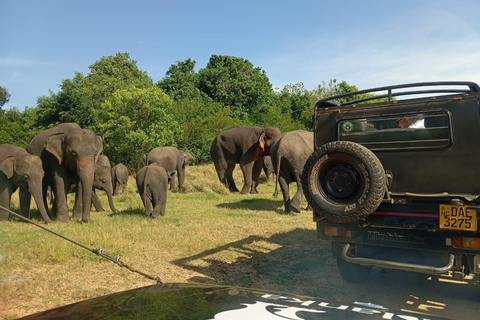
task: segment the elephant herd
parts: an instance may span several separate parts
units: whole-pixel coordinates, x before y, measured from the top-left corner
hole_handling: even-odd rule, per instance
[[[105,155],[101,154],[103,149],[103,141],[102,137],[73,123],[65,123],[43,131],[33,138],[26,149],[10,144],[0,144],[0,207],[9,208],[12,194],[19,188],[20,214],[28,218],[32,194],[43,220],[47,223],[52,222],[48,212],[47,191],[51,190],[52,210],[57,222],[68,222],[70,218],[67,203],[67,193],[75,192],[75,199],[73,211],[73,218],[87,222],[91,221],[90,213],[92,203],[98,212],[104,210],[94,190],[104,190],[107,194],[110,208],[113,212],[117,212],[113,200],[113,195],[118,195],[120,187],[126,185],[129,174],[128,170],[121,162],[112,168],[109,160]],[[146,167],[155,166],[162,169],[161,178],[167,183],[176,172],[180,188],[183,184],[185,173],[185,162],[194,159],[191,155],[173,147],[162,147],[153,149],[146,157]],[[141,177],[146,175],[137,174],[137,184],[148,216],[164,215],[164,203],[166,199],[166,187],[158,190],[151,186],[149,191],[143,190],[145,184]],[[8,220],[9,215],[7,211],[0,209],[0,221]],[[153,205],[153,214],[149,210],[151,201]],[[167,156],[161,156],[163,148]],[[175,187],[175,183],[171,181],[171,188]],[[165,196],[156,194],[164,192]]]
[[[52,194],[52,210],[58,222],[66,222],[70,220],[67,204],[67,193],[75,192],[73,219],[80,219],[84,222],[91,222],[90,213],[92,203],[97,211],[104,210],[94,190],[102,190],[107,193],[110,209],[117,213],[112,196],[118,195],[120,187],[126,184],[129,174],[128,170],[121,162],[112,168],[109,159],[102,154],[103,146],[102,137],[73,123],[65,123],[43,131],[33,138],[26,149],[8,144],[0,144],[0,205],[9,208],[12,193],[19,187],[20,213],[24,216],[28,217],[32,195],[44,221],[48,223],[52,221],[48,213],[47,190],[50,189]],[[262,168],[268,177],[271,172],[275,173],[276,180],[274,196],[278,195],[278,183],[282,191],[286,213],[299,212],[303,193],[300,176],[306,160],[313,151],[313,133],[301,130],[289,132],[282,134],[278,128],[270,127],[266,128],[238,126],[219,133],[212,143],[210,153],[220,182],[232,192],[238,192],[233,176],[234,167],[239,164],[245,180],[241,190],[241,194],[256,193]],[[182,189],[185,179],[185,165],[194,158],[188,153],[173,147],[156,147],[143,156],[144,167],[136,173],[136,181],[138,192],[144,205],[146,217],[156,217],[165,213],[167,190],[176,190],[175,174],[178,180],[178,188]],[[289,194],[289,183],[297,183],[297,192],[291,200]],[[7,211],[0,209],[0,221],[7,220],[9,215]]]

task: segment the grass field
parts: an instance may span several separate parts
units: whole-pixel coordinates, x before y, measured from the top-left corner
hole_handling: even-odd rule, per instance
[[[52,224],[47,227],[92,249],[103,248],[104,252],[112,256],[119,255],[123,262],[145,273],[160,277],[163,282],[198,282],[252,287],[310,295],[315,295],[317,286],[324,286],[329,281],[328,276],[319,274],[323,264],[331,263],[329,246],[316,240],[315,229],[310,210],[293,215],[283,215],[283,197],[272,198],[275,185],[273,178],[266,184],[263,173],[258,195],[230,194],[218,181],[213,164],[187,167],[184,192],[168,192],[166,216],[153,219],[146,219],[141,199],[136,191],[134,176],[130,177],[126,191],[115,198],[115,204],[119,212],[92,212],[93,223],[85,224],[75,221],[65,224]],[[9,319],[101,295],[155,283],[145,278],[27,223],[13,220],[0,224],[0,318]],[[244,181],[238,168],[234,173],[239,188]],[[100,190],[99,194],[105,208],[109,208],[106,196]],[[33,204],[35,220],[40,221],[36,209]],[[14,203],[14,210],[18,212],[18,199]],[[71,208],[74,195],[69,199]]]

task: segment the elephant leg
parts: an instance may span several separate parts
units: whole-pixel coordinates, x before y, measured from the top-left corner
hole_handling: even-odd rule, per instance
[[[263,164],[263,160],[259,161],[257,161],[254,163],[252,176],[252,184],[251,188],[250,193],[254,194],[258,194],[257,185],[258,187],[259,182],[259,178],[262,170]]]
[[[9,181],[7,180],[5,175],[1,172],[0,173],[0,205],[5,208],[8,209],[10,208],[10,201],[12,192],[12,188],[9,184]],[[0,221],[4,221],[8,220],[9,216],[9,214],[7,211],[0,209]]]
[[[175,185],[176,185],[175,181],[175,177],[173,176],[172,175],[170,182],[169,181],[170,186],[170,190],[173,191],[175,191]],[[177,174],[176,172],[175,174]]]
[[[300,209],[302,198],[303,200],[303,189],[300,178],[301,179],[299,175],[296,175],[296,178],[297,190],[293,198],[292,197],[291,207],[292,211],[297,212],[295,213],[300,213],[301,209]]]
[[[67,190],[66,179],[60,176],[62,175],[57,173],[54,178],[54,205],[56,210],[57,216],[57,220],[55,221],[62,222],[68,222],[70,219],[68,210],[67,199]]]
[[[152,214],[152,205],[153,207],[151,196],[150,194],[145,194],[144,196],[145,200],[144,198],[145,213],[147,217],[150,217]]]
[[[113,196],[118,196],[119,192],[120,183],[119,182],[114,180],[113,185],[114,189],[113,194]]]
[[[238,188],[237,188],[233,178],[233,173],[236,165],[234,164],[236,163],[231,163],[227,165],[225,173],[224,182],[224,183],[231,193],[232,192],[237,192],[239,191]]]
[[[82,207],[83,207],[82,203],[82,199],[83,195],[81,185],[80,187],[81,182],[78,182],[75,193],[75,199],[73,213],[73,218],[77,220],[80,220],[82,217]]]
[[[43,184],[42,182],[42,195],[43,199],[42,199],[47,213],[48,215],[48,204],[52,205],[53,207],[54,200],[52,188],[50,187],[44,182]],[[52,210],[53,212],[53,208],[52,206]]]
[[[183,167],[178,170],[177,169],[178,179],[178,183],[179,183],[178,187],[179,191],[182,190],[184,184],[185,176],[185,168],[183,165]]]
[[[20,188],[19,194],[20,206],[20,214],[25,217],[29,219],[30,219],[30,211],[31,197],[31,193],[27,190]]]
[[[279,177],[279,182],[283,197],[284,201],[284,205],[285,209],[284,213],[290,213],[291,211],[291,201],[289,191],[289,185],[285,178],[280,174]]]
[[[245,163],[242,165],[241,163],[241,169],[243,173],[244,179],[244,183],[243,187],[241,191],[242,194],[247,194],[251,191],[253,180],[252,182],[253,172],[254,162],[248,162],[250,163]]]
[[[102,206],[101,202],[98,196],[98,194],[97,196],[94,190],[92,193],[92,203],[95,208],[95,210],[98,212],[102,212],[106,210],[102,207]]]

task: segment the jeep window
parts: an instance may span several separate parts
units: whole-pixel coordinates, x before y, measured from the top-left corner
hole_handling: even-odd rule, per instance
[[[443,113],[421,114],[398,114],[382,117],[341,120],[337,124],[337,130],[338,140],[343,141],[350,141],[359,143],[372,150],[400,150],[423,149],[436,149],[449,147],[452,143],[452,135],[450,118],[448,114],[444,112]]]

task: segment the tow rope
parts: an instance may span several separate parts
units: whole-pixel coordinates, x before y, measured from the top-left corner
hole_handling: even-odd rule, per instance
[[[108,260],[118,265],[118,266],[126,268],[132,272],[139,274],[151,280],[154,280],[159,284],[163,283],[159,277],[150,275],[133,268],[129,266],[120,260],[120,256],[113,257],[105,253],[101,247],[97,249],[92,249],[67,237],[62,235],[39,224],[4,207],[0,205],[0,209],[4,210],[16,217],[21,219],[57,236],[78,246]]]

